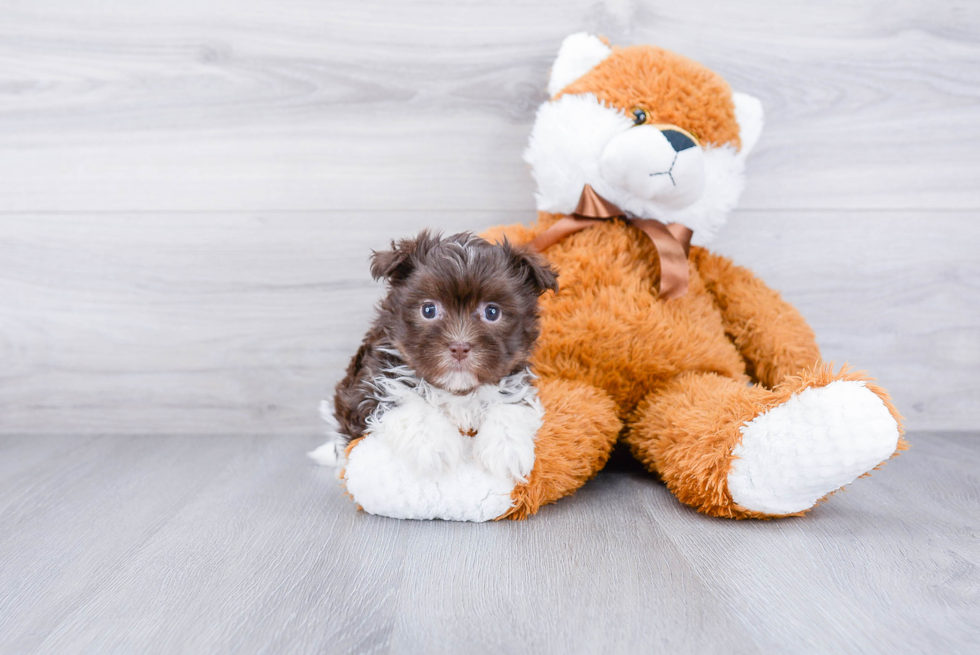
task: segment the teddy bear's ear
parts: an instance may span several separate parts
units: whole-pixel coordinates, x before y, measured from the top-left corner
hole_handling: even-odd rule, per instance
[[[570,84],[584,75],[608,57],[612,52],[611,48],[600,39],[585,32],[569,35],[565,38],[559,50],[558,56],[553,64],[548,85],[548,94],[553,97]]]
[[[763,127],[764,115],[761,103],[757,98],[746,94],[735,92],[733,96],[736,120],[739,126],[739,135],[741,143],[739,154],[742,158],[747,156],[757,143]]]

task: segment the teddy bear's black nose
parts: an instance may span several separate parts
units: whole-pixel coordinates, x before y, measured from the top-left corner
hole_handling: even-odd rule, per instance
[[[670,129],[664,129],[662,133],[676,152],[680,152],[696,145],[695,141],[685,134],[679,131]]]

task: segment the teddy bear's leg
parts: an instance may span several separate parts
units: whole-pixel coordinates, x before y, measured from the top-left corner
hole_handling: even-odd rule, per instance
[[[901,438],[900,418],[886,393],[863,375],[843,370],[835,374],[831,367],[819,367],[788,378],[773,390],[708,373],[685,373],[641,402],[625,439],[635,456],[653,472],[658,473],[679,500],[708,515],[738,518],[759,518],[802,514],[820,500],[874,468],[906,446]]]
[[[535,438],[535,462],[526,483],[517,485],[512,493],[513,507],[500,518],[523,519],[537,512],[540,506],[553,502],[575,491],[596,474],[606,463],[622,427],[614,401],[604,391],[582,382],[557,379],[542,379],[537,382],[538,395],[544,407],[544,421]]]

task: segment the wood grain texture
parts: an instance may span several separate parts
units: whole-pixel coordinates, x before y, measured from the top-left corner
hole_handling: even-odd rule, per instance
[[[370,280],[366,261],[370,250],[425,226],[454,231],[531,219],[522,213],[364,213],[350,214],[273,213],[249,215],[183,214],[7,215],[0,228],[0,433],[199,433],[315,433],[321,428],[315,407],[328,396],[364,334],[381,288]],[[980,361],[980,265],[972,238],[963,238],[964,228],[980,235],[976,214],[904,212],[737,212],[715,248],[751,268],[798,307],[814,326],[826,359],[869,370],[892,394],[912,429],[970,429],[980,423],[980,385],[975,374]]]
[[[469,524],[388,520],[356,512],[328,470],[312,466],[301,454],[317,442],[308,436],[269,437],[204,435],[165,438],[142,436],[9,436],[0,438],[0,462],[20,463],[0,491],[0,640],[4,654],[97,652],[342,653],[873,653],[966,655],[980,646],[976,525],[980,517],[980,441],[975,434],[915,434],[909,435],[914,449],[801,519],[741,523],[702,517],[679,505],[659,482],[634,469],[607,470],[576,494],[523,523]]]
[[[659,43],[703,62],[764,102],[767,128],[752,159],[742,209],[717,245],[796,301],[814,324],[828,357],[868,368],[893,390],[913,429],[975,428],[980,418],[975,368],[980,359],[980,319],[975,287],[980,130],[975,118],[980,90],[980,4],[963,1],[833,1],[812,5],[756,0],[751,3],[558,0],[523,2],[312,2],[305,0],[138,1],[108,4],[99,0],[0,1],[0,432],[176,433],[314,430],[313,406],[325,395],[360,335],[378,288],[368,284],[362,262],[369,248],[424,226],[465,227],[531,220],[533,188],[520,156],[557,44],[569,32],[587,28],[620,43]]]
[[[423,209],[531,210],[533,187],[519,159],[536,106],[543,100],[548,67],[563,36],[584,29],[606,34],[616,43],[657,43],[699,60],[723,74],[735,88],[760,97],[767,111],[767,127],[751,163],[744,208],[978,209],[980,127],[975,119],[980,103],[980,6],[968,0],[937,1],[837,0],[812,4],[756,0],[750,3],[593,0],[358,2],[291,0],[243,0],[104,3],[100,0],[3,0],[0,13],[0,209],[24,211]]]

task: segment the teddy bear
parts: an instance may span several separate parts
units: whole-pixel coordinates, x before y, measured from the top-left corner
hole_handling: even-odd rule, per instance
[[[616,47],[588,33],[566,37],[550,72],[547,101],[538,109],[525,155],[536,183],[537,221],[532,225],[500,226],[483,236],[536,250],[558,271],[560,289],[540,299],[541,333],[530,359],[543,415],[534,443],[534,465],[525,480],[500,479],[468,461],[437,479],[424,479],[406,468],[367,435],[347,446],[340,476],[354,500],[368,512],[403,518],[437,518],[463,520],[523,519],[578,489],[601,470],[619,442],[682,503],[706,515],[739,519],[802,515],[831,494],[906,448],[899,414],[885,391],[864,374],[823,362],[812,331],[798,311],[747,270],[705,248],[724,225],[743,188],[745,160],[761,135],[763,115],[759,100],[733,91],[719,75],[680,55],[651,45]]]

